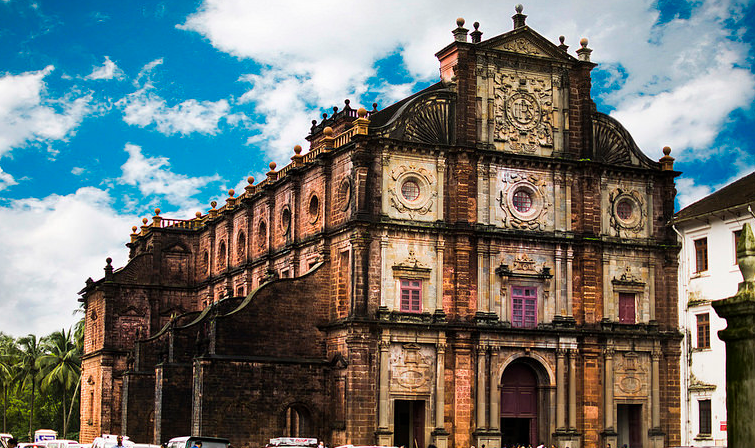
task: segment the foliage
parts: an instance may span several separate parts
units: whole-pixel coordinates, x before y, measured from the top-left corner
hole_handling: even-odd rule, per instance
[[[43,428],[56,430],[61,438],[74,438],[78,437],[79,417],[79,398],[81,363],[80,359],[83,348],[81,326],[77,325],[75,330],[60,330],[39,339],[32,334],[19,338],[14,338],[0,332],[0,432],[9,432],[21,441],[29,441],[35,430]]]

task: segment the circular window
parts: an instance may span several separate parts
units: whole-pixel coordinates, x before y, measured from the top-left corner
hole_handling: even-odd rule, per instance
[[[517,211],[521,213],[525,213],[529,211],[532,207],[532,197],[529,191],[521,188],[516,190],[512,198],[512,202],[514,207]]]
[[[309,202],[309,207],[308,209],[310,217],[310,222],[312,223],[316,222],[319,216],[319,199],[316,194],[312,196]]]
[[[401,187],[401,192],[404,198],[409,201],[415,201],[419,197],[420,193],[420,188],[416,181],[410,179],[404,182]]]
[[[291,220],[291,214],[290,210],[287,207],[283,209],[281,219],[281,226],[283,231],[283,235],[288,234],[290,228]]]
[[[633,209],[632,204],[627,200],[622,200],[617,204],[616,211],[617,215],[620,219],[624,220],[628,220],[632,217],[632,213]]]

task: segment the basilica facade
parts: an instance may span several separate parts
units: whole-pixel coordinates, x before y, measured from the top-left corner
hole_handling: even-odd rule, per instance
[[[677,242],[667,223],[673,215],[676,173],[668,148],[658,162],[647,158],[619,122],[596,109],[591,97],[591,50],[584,38],[573,57],[563,39],[555,44],[528,27],[520,9],[509,32],[484,40],[476,22],[471,33],[459,18],[451,43],[439,51],[440,82],[382,110],[346,107],[311,125],[308,151],[296,146],[290,164],[279,169],[274,163],[263,180],[249,179],[247,188],[187,221],[154,216],[131,234],[129,263],[116,270],[108,261],[103,279],[88,282],[81,295],[86,308],[85,354],[82,361],[81,438],[86,442],[103,433],[124,433],[136,441],[163,442],[171,437],[194,434],[229,437],[234,446],[256,447],[277,436],[314,436],[334,446],[345,444],[453,448],[510,446],[516,443],[582,447],[660,447],[680,444],[680,337],[677,314]]]

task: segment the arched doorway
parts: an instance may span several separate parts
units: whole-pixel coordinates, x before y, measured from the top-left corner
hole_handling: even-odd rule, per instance
[[[535,446],[538,442],[538,392],[536,372],[530,366],[523,362],[517,361],[508,366],[503,373],[501,399],[501,420],[502,446],[514,446],[518,444]]]
[[[295,404],[288,407],[285,412],[285,426],[283,435],[286,437],[311,437],[313,429],[312,419],[309,410],[304,406],[300,404]]]

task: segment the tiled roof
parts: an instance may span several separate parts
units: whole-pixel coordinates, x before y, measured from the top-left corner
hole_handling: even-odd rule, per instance
[[[755,172],[754,172],[728,185],[684,208],[675,214],[674,221],[678,222],[687,220],[714,212],[725,210],[750,204],[755,208]]]

